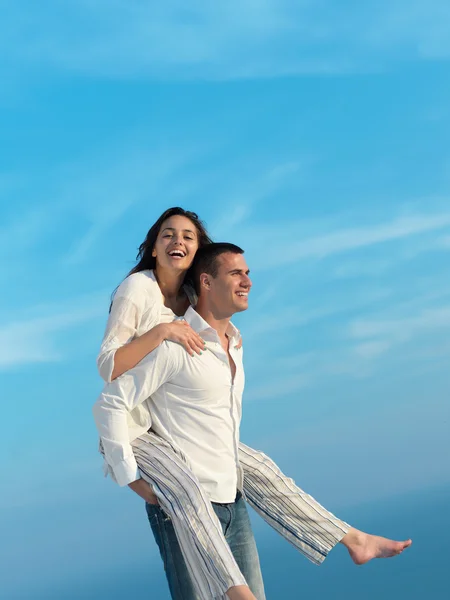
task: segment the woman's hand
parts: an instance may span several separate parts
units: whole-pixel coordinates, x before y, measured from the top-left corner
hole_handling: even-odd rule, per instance
[[[206,345],[204,341],[192,328],[185,320],[176,320],[171,323],[163,324],[164,330],[164,339],[181,344],[192,357],[194,353],[201,354],[206,349]]]
[[[158,500],[151,487],[145,480],[141,478],[127,485],[149,504],[158,505]]]
[[[242,343],[242,336],[240,335],[240,331],[238,330],[239,335],[240,337],[238,343],[235,347],[237,349],[241,349],[243,344]]]

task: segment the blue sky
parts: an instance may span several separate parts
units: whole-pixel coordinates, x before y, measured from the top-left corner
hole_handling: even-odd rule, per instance
[[[138,499],[102,479],[91,409],[101,387],[94,363],[106,319],[110,294],[130,268],[148,228],[164,209],[175,204],[199,212],[215,238],[243,245],[254,283],[249,311],[235,319],[244,334],[247,380],[242,439],[272,455],[308,491],[350,521],[353,507],[450,485],[449,453],[450,255],[450,9],[445,1],[313,2],[267,1],[181,2],[96,1],[24,2],[0,4],[0,138],[0,273],[4,292],[0,300],[0,372],[3,402],[2,470],[6,484],[0,499],[3,532],[0,553],[7,572],[8,597],[37,598],[20,573],[27,562],[34,588],[44,591],[82,574],[100,577],[111,567],[125,570],[143,555],[155,571],[160,567]],[[256,532],[263,540],[266,530],[255,521]]]

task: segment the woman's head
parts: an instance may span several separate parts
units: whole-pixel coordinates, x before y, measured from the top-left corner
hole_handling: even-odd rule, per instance
[[[164,268],[174,268],[181,271],[187,271],[191,265],[197,249],[204,246],[212,241],[209,236],[204,225],[196,213],[177,207],[167,209],[150,228],[144,241],[140,246],[137,257],[138,263],[129,274],[135,273],[147,269],[154,269],[158,266]]]

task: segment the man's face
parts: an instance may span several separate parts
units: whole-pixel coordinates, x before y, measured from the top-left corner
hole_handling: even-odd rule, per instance
[[[221,314],[229,316],[237,312],[245,311],[248,307],[248,295],[252,285],[249,275],[249,269],[243,255],[227,252],[217,257],[218,273],[216,277],[209,277],[210,289],[210,301]]]

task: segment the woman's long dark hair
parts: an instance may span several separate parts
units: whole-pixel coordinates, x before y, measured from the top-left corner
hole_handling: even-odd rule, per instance
[[[201,248],[212,242],[205,225],[200,219],[197,214],[191,211],[187,211],[180,207],[173,207],[166,210],[151,227],[148,232],[145,239],[139,247],[138,253],[136,257],[137,264],[128,272],[125,278],[133,274],[149,269],[155,269],[156,265],[156,257],[151,256],[154,247],[163,222],[173,216],[183,216],[190,220],[194,225],[197,231],[198,241],[198,247]],[[185,282],[193,287],[191,268],[186,272]],[[112,303],[117,288],[113,292],[111,297],[110,312]]]

